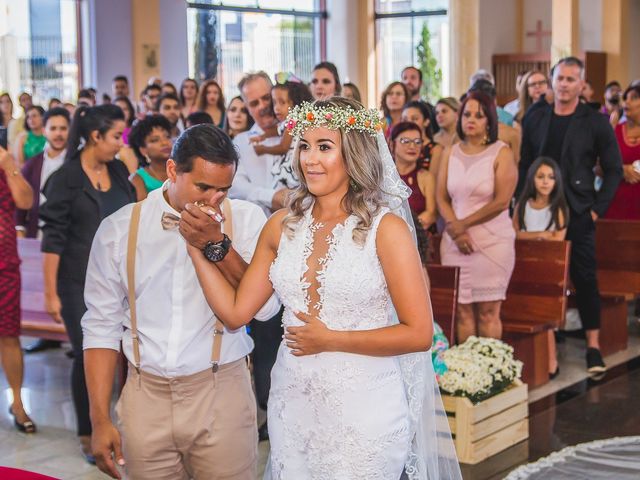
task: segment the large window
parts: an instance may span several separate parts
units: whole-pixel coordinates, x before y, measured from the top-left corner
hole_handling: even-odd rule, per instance
[[[258,1],[226,0],[223,5],[220,0],[190,1],[188,12],[189,75],[199,80],[214,78],[220,83],[227,99],[238,94],[237,84],[245,72],[263,70],[272,75],[280,71],[289,71],[302,78],[309,78],[313,67],[320,60],[323,47],[325,10],[323,0],[296,0],[294,11],[290,0],[264,0]]]
[[[74,101],[78,91],[79,66],[78,57],[78,16],[79,0],[0,0],[0,91],[8,91],[15,100],[19,92],[26,91],[34,95],[34,103],[46,106],[46,101],[54,96],[64,101]]]
[[[379,90],[383,90],[389,83],[400,79],[401,69],[412,64],[423,72],[423,96],[432,100],[448,94],[449,80],[449,67],[448,4],[448,0],[376,0],[375,9],[378,60],[377,79]]]

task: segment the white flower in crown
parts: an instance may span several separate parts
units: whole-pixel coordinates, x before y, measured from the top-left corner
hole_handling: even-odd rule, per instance
[[[294,137],[299,137],[309,128],[318,127],[322,126],[334,130],[342,129],[345,132],[355,130],[375,136],[382,128],[382,122],[378,111],[374,109],[361,109],[357,110],[350,107],[320,106],[314,103],[304,102],[291,109],[285,123],[287,131]]]

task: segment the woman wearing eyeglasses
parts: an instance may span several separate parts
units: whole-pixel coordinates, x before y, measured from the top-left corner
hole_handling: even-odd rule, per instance
[[[519,109],[515,117],[515,121],[522,125],[522,120],[526,112],[531,105],[536,102],[544,95],[546,96],[549,89],[549,82],[547,76],[539,71],[535,70],[526,73],[521,82],[519,90]]]
[[[428,170],[424,169],[420,159],[424,144],[423,131],[420,126],[412,122],[400,122],[393,127],[391,134],[391,148],[397,169],[401,178],[412,191],[411,195],[408,200],[411,209],[418,219],[423,228],[427,230],[435,223],[436,217],[435,182],[435,178]]]

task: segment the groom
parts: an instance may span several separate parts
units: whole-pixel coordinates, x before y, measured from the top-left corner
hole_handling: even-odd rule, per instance
[[[122,467],[130,479],[215,479],[254,480],[256,476],[257,446],[256,405],[246,360],[254,345],[244,328],[228,331],[214,315],[204,297],[182,235],[189,237],[189,242],[200,247],[208,260],[214,262],[230,283],[237,286],[250,261],[266,217],[259,207],[241,200],[224,201],[222,210],[217,205],[231,186],[238,162],[237,154],[228,136],[212,125],[199,125],[186,130],[177,140],[167,164],[168,179],[161,189],[151,192],[143,203],[124,207],[103,221],[94,239],[88,267],[85,298],[88,309],[83,319],[85,365],[93,430],[92,445],[98,467],[113,478],[121,478]],[[112,385],[121,342],[129,367],[126,383],[116,406],[117,424],[113,424],[110,415]],[[273,295],[256,317],[266,321],[279,311],[279,301]],[[207,205],[204,214],[198,207],[184,207],[197,202]]]

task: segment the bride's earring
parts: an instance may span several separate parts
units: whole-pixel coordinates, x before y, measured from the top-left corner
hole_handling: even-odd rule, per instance
[[[351,178],[349,182],[350,187],[355,191],[359,191],[360,188],[353,178]]]

